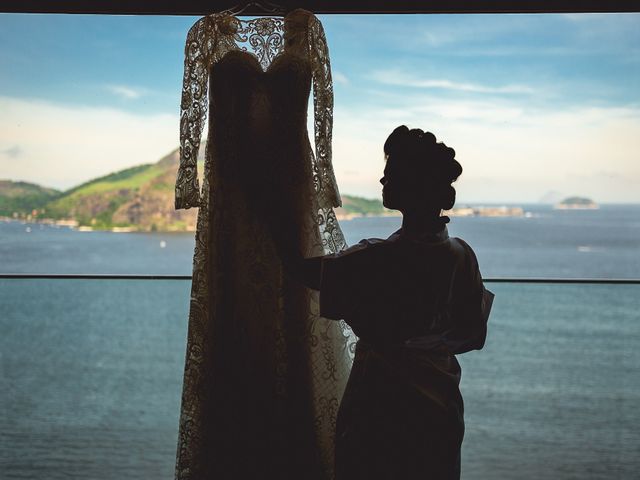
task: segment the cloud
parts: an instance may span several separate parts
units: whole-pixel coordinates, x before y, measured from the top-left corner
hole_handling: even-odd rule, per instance
[[[333,162],[341,193],[380,197],[379,179],[384,166],[382,144],[391,131],[401,124],[433,131],[438,139],[454,147],[465,171],[456,185],[460,202],[514,202],[537,201],[546,191],[553,190],[583,194],[601,202],[611,201],[640,202],[637,186],[640,182],[640,105],[609,107],[585,105],[564,109],[542,108],[510,96],[496,101],[465,99],[451,100],[423,91],[408,95],[391,92],[368,91],[365,96],[367,101],[360,104],[337,104],[334,111]],[[20,156],[18,161],[3,161],[2,178],[28,181],[63,189],[95,177],[135,165],[154,162],[178,146],[178,115],[151,115],[133,114],[110,108],[79,107],[0,96],[0,144]],[[309,115],[309,131],[313,138],[313,115]]]
[[[460,201],[505,202],[535,202],[548,190],[580,193],[602,202],[640,202],[637,186],[640,182],[640,105],[608,107],[586,105],[563,109],[543,108],[510,99],[491,102],[484,100],[448,100],[436,95],[404,95],[389,92],[380,94],[370,92],[367,104],[348,106],[337,105],[334,115],[333,161],[341,191],[375,197],[380,195],[378,180],[384,167],[382,145],[391,131],[400,124],[432,131],[438,139],[454,147],[465,171],[456,185]]]
[[[349,80],[346,75],[338,71],[333,71],[332,76],[332,78],[334,82],[339,84],[346,85],[350,83]]]
[[[574,13],[562,13],[558,15],[570,22],[591,22],[594,18],[597,19],[603,14],[596,14]]]
[[[148,89],[123,85],[106,85],[105,87],[107,91],[125,100],[136,100],[143,96],[147,95],[151,92]]]
[[[539,20],[533,16],[521,15],[445,15],[436,20],[416,23],[416,29],[412,31],[410,36],[415,39],[415,43],[420,46],[443,48],[469,44],[474,45],[500,42],[503,39],[509,38],[536,27]]]
[[[13,159],[17,158],[21,156],[23,152],[22,148],[18,145],[15,145],[8,148],[1,150],[0,149],[0,154],[9,158]]]
[[[15,144],[20,146],[19,161],[4,162],[1,177],[16,180],[25,180],[61,189],[68,188],[95,177],[135,165],[154,162],[178,146],[179,138],[179,121],[177,115],[159,114],[134,114],[111,108],[72,106],[36,100],[0,96],[0,145]]]
[[[466,92],[477,93],[514,94],[533,94],[537,91],[531,87],[524,85],[507,85],[495,87],[471,83],[465,83],[455,82],[445,79],[436,79],[418,78],[397,70],[380,70],[372,73],[371,76],[377,82],[388,85],[427,89],[441,89]]]
[[[489,99],[482,97],[471,99],[446,98],[441,95],[427,94],[422,92],[409,94],[385,91],[368,91],[367,97],[371,100],[372,105],[378,104],[375,108],[377,112],[375,117],[401,122],[411,118],[428,119],[429,122],[460,122],[500,126],[508,122],[526,122],[525,103],[509,101],[503,98],[497,99]]]

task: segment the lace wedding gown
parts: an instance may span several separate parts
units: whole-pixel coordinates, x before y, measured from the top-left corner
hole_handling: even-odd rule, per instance
[[[176,208],[199,207],[176,469],[176,479],[249,479],[260,478],[297,479],[333,478],[333,451],[336,414],[350,367],[353,341],[347,325],[318,317],[318,295],[286,277],[259,208],[268,208],[271,196],[287,197],[287,214],[304,256],[315,256],[340,251],[346,246],[332,208],[341,205],[331,163],[331,140],[333,97],[329,59],[322,23],[310,12],[297,9],[283,18],[262,18],[244,21],[223,13],[201,18],[188,32],[180,120],[181,157],[176,186]],[[197,153],[208,110],[209,118],[202,193],[197,178]],[[315,156],[307,134],[307,105],[313,84]]]

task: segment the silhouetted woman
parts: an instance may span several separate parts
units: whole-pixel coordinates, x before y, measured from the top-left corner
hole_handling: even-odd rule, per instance
[[[460,451],[464,431],[463,402],[459,389],[461,369],[454,355],[484,347],[486,326],[493,295],[484,288],[475,254],[469,245],[459,238],[450,238],[446,228],[449,218],[440,214],[454,206],[456,190],[450,185],[462,174],[462,167],[455,159],[454,150],[437,141],[432,133],[400,126],[388,137],[384,147],[386,163],[382,179],[384,206],[403,213],[402,228],[385,240],[367,239],[335,255],[302,259],[280,233],[280,251],[291,274],[309,287],[320,290],[321,315],[330,319],[344,319],[359,337],[352,369],[339,410],[336,433],[336,472],[338,480],[371,479],[458,479],[460,475]]]

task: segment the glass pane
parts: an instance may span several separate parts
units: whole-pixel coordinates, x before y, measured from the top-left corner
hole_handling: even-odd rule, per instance
[[[0,467],[4,478],[86,479],[173,478],[185,350],[190,281],[154,281],[0,280],[0,370],[2,374],[0,393]]]
[[[463,446],[463,479],[506,479],[577,478],[589,479],[632,478],[640,465],[637,450],[640,440],[637,406],[640,394],[640,325],[638,318],[640,304],[640,286],[488,284],[496,296],[485,349],[460,356],[463,372],[462,391],[465,402],[466,431]]]
[[[389,132],[400,123],[429,130],[455,149],[465,171],[456,185],[460,209],[450,228],[477,249],[484,272],[487,276],[637,277],[640,270],[640,172],[636,158],[640,128],[637,92],[640,85],[640,15],[636,14],[541,15],[321,15],[330,48],[335,95],[333,161],[345,205],[340,218],[385,213],[380,202],[380,179],[384,163],[381,146]],[[14,220],[0,221],[0,269],[4,272],[162,273],[189,274],[194,235],[168,232],[193,230],[197,211],[173,211],[173,183],[177,169],[178,121],[185,36],[195,17],[0,14],[0,164],[0,216]],[[343,220],[350,244],[364,237],[389,235],[398,224],[398,218],[366,219]],[[562,204],[563,199],[588,196],[595,204],[574,201]],[[156,233],[138,237],[121,232],[133,229]]]
[[[45,471],[47,478],[172,478],[186,335],[189,281],[152,281],[0,280],[0,285],[1,372],[0,465],[7,478],[40,478]],[[640,465],[636,450],[640,442],[638,403],[640,396],[640,324],[640,286],[490,284],[496,295],[486,348],[460,356],[466,415],[466,431],[463,446],[463,479],[511,479],[516,471],[520,479],[561,478],[632,478]]]

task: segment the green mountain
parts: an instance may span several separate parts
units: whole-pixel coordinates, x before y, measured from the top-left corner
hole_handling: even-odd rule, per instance
[[[35,210],[40,211],[50,201],[61,195],[59,191],[34,184],[25,182],[15,182],[7,180],[0,180],[0,216],[13,216],[14,212],[24,215],[33,214]]]
[[[89,226],[98,229],[110,229],[114,227],[126,227],[143,231],[178,231],[195,229],[197,210],[174,210],[174,184],[179,162],[179,152],[175,150],[156,163],[136,166],[89,181],[67,191],[47,205],[47,217],[55,219],[75,219],[80,225]]]
[[[63,192],[45,188],[22,182],[0,181],[0,216],[34,217],[39,219],[74,220],[81,226],[89,226],[95,229],[111,229],[116,227],[142,231],[195,231],[197,209],[174,210],[174,185],[179,162],[179,151],[176,149],[156,163],[137,166],[94,179]],[[342,195],[344,207],[336,210],[339,215],[383,215],[384,210],[380,201]],[[199,172],[204,170],[200,164]]]
[[[377,199],[368,199],[360,197],[345,195],[341,195],[342,199],[343,207],[336,209],[336,214],[340,216],[352,216],[383,215],[388,213],[388,210],[384,208],[381,201]]]

